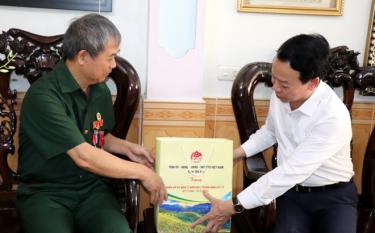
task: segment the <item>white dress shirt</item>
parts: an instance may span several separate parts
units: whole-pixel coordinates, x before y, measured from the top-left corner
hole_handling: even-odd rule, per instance
[[[267,204],[297,184],[305,186],[318,186],[327,185],[339,182],[348,182],[354,174],[350,150],[350,144],[352,136],[351,119],[349,112],[343,102],[327,84],[321,81],[314,92],[299,108],[292,111],[289,104],[281,102],[273,91],[270,101],[269,112],[265,124],[242,145],[247,157],[251,156],[270,147],[275,143],[278,142],[277,157],[278,166],[263,176],[244,190],[237,196],[241,204],[248,209]]]

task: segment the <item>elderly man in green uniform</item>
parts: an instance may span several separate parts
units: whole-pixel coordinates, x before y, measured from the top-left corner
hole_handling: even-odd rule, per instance
[[[17,192],[17,206],[25,233],[70,233],[76,231],[85,233],[130,232],[129,227],[109,186],[106,177],[139,179],[144,187],[151,193],[151,203],[157,204],[166,199],[166,190],[162,180],[152,169],[154,157],[143,147],[115,137],[109,133],[114,125],[114,113],[112,107],[111,95],[104,81],[116,65],[115,57],[119,51],[121,36],[117,28],[106,18],[97,14],[89,14],[72,22],[64,36],[63,49],[63,60],[58,63],[53,71],[38,80],[29,88],[22,105],[20,121],[19,173],[22,179]],[[110,153],[126,154],[132,161],[123,160]]]

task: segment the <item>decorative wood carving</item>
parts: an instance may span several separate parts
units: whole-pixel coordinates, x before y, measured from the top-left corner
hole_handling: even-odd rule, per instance
[[[351,110],[354,98],[354,91],[355,89],[353,80],[359,69],[359,63],[357,57],[359,53],[349,49],[347,46],[339,46],[331,49],[328,59],[328,67],[326,76],[321,79],[332,87],[343,87],[343,100],[350,112]]]
[[[357,85],[360,89],[360,94],[366,96],[375,96],[375,67],[373,66],[368,66],[370,67],[365,67],[360,69],[360,70],[355,77],[355,81]]]
[[[328,58],[328,64],[327,75],[322,79],[325,81],[331,86],[334,87],[342,86],[342,84],[352,81],[353,77],[359,69],[359,65],[357,57],[359,53],[349,49],[347,46],[340,46],[331,49],[330,54]]]
[[[8,49],[13,51],[13,53],[18,53],[14,60],[12,64],[16,67],[15,72],[19,75],[23,75],[32,83],[38,78],[48,71],[52,70],[56,63],[61,59],[62,55],[61,47],[62,45],[63,35],[60,35],[48,37],[42,37],[22,30],[16,29],[11,29],[6,32],[6,41]]]
[[[4,71],[0,73],[0,156],[1,161],[0,173],[3,181],[0,186],[1,190],[12,191],[12,184],[16,182],[17,175],[9,167],[7,163],[8,156],[14,153],[14,148],[13,141],[17,120],[14,106],[16,103],[17,92],[14,90],[10,90],[9,86],[10,76],[13,71],[17,74],[26,77],[31,84],[46,72],[50,71],[61,58],[61,48],[63,36],[61,35],[47,37],[41,36],[17,29],[11,29],[0,34],[0,66],[10,63],[5,67],[8,72],[4,73]],[[15,54],[10,61],[8,55]]]

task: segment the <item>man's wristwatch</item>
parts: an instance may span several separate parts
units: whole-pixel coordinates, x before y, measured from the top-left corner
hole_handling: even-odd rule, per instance
[[[233,205],[233,207],[236,212],[236,213],[240,213],[244,211],[244,209],[245,209],[239,201],[235,195],[232,199]]]

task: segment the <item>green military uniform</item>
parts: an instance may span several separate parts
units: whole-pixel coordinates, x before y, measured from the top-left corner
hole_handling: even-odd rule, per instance
[[[110,91],[104,83],[90,86],[90,93],[87,97],[72,76],[64,62],[60,61],[52,71],[34,83],[29,89],[23,101],[20,119],[20,132],[19,165],[18,170],[21,182],[17,191],[17,207],[26,233],[66,233],[75,231],[91,233],[118,232],[130,232],[128,225],[110,188],[107,179],[79,168],[65,152],[84,142],[92,144],[94,128],[93,123],[101,119],[102,123],[100,129],[105,135],[114,125],[114,115]]]

